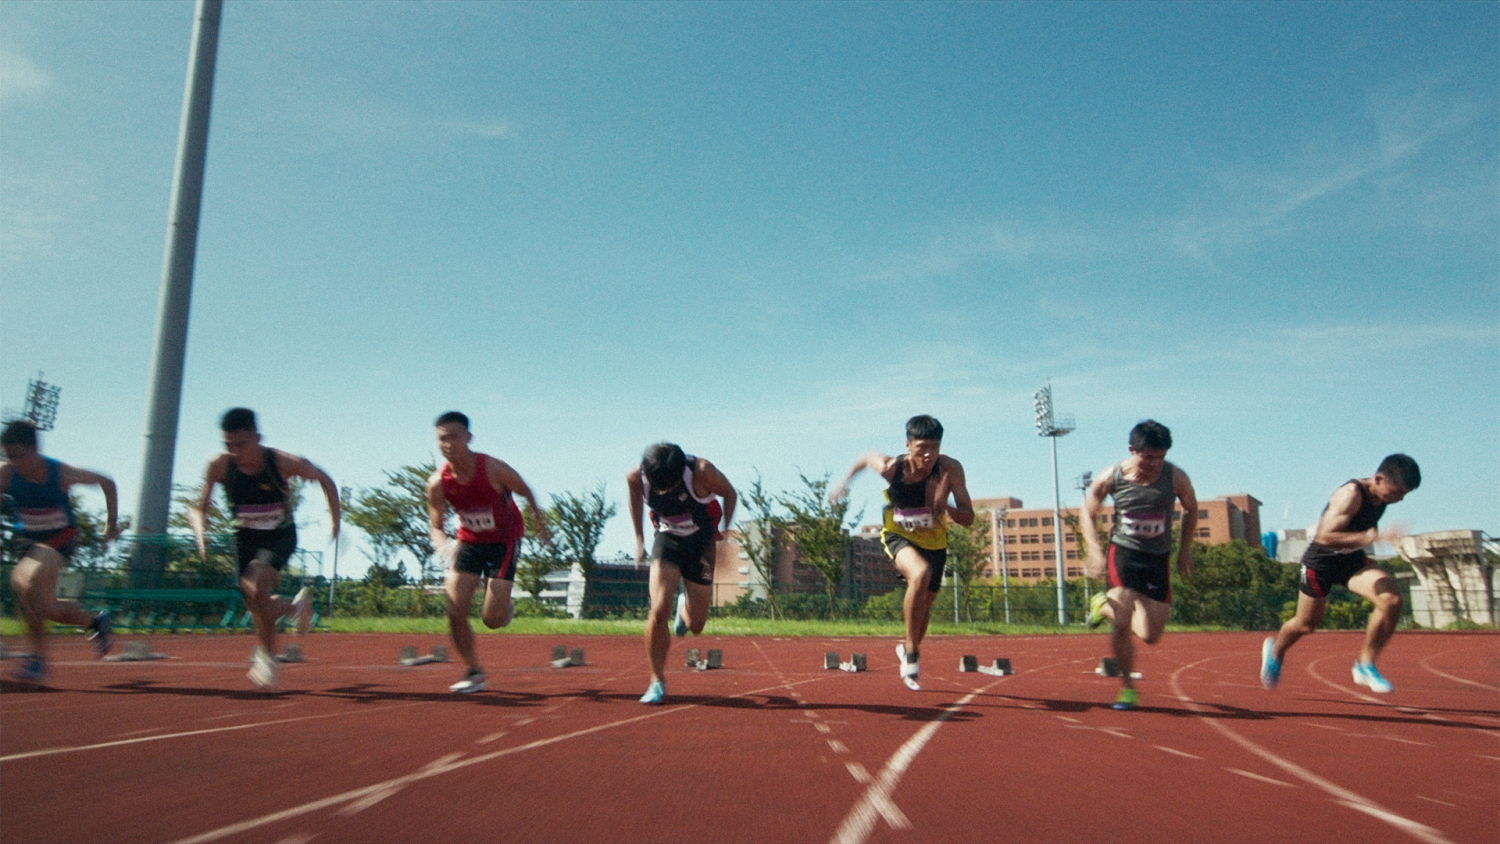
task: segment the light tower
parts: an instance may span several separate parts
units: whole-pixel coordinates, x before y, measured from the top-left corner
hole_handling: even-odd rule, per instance
[[[1076,486],[1085,500],[1092,482],[1092,471],[1085,471],[1079,475],[1076,481]],[[1089,605],[1091,596],[1087,565],[1086,559],[1080,560],[1083,573],[1084,593],[1084,599],[1085,607]],[[1081,532],[1081,523],[1086,514],[1082,505],[1079,512],[1076,531]]]
[[[1034,393],[1035,422],[1039,435],[1051,439],[1053,479],[1054,483],[1054,544],[1057,578],[1057,604],[1059,625],[1067,625],[1067,617],[1064,569],[1064,552],[1062,548],[1061,516],[1057,456],[1057,439],[1073,431],[1076,427],[1072,417],[1054,417],[1050,380],[1046,385]]]
[[[13,411],[6,411],[4,421],[23,420],[31,422],[40,431],[52,431],[55,422],[60,395],[60,387],[43,381],[43,373],[39,372],[37,378],[29,381],[23,408],[18,414]]]

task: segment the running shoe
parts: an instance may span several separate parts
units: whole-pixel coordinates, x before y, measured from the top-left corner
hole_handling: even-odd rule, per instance
[[[665,684],[661,681],[653,681],[640,699],[640,703],[651,705],[658,705],[664,703],[665,693]]]
[[[1103,614],[1103,609],[1107,602],[1107,592],[1100,592],[1091,598],[1089,604],[1089,612],[1087,618],[1087,624],[1089,628],[1095,628],[1104,622],[1105,618]]]
[[[275,687],[277,678],[277,667],[274,658],[262,647],[257,647],[252,657],[252,666],[247,676],[257,687],[264,689]]]
[[[295,630],[300,635],[305,634],[310,630],[313,599],[313,593],[310,587],[303,587],[292,600],[292,615],[295,621]]]
[[[1260,678],[1264,688],[1272,691],[1278,685],[1281,668],[1281,661],[1274,656],[1275,637],[1269,637],[1264,640],[1262,650],[1262,661]]]
[[[684,617],[686,606],[686,591],[679,593],[675,607],[675,616],[674,635],[679,638],[686,636],[689,630],[689,626]]]
[[[96,652],[99,657],[103,657],[109,653],[113,646],[112,622],[108,612],[102,612],[94,616],[88,628],[87,638],[93,641]]]
[[[477,692],[487,688],[487,677],[480,668],[470,668],[461,679],[449,687],[450,692],[464,694]]]
[[[900,668],[900,675],[902,680],[909,689],[920,690],[919,677],[919,664],[917,660],[908,660],[904,642],[897,644],[896,651]]]
[[[1368,687],[1371,691],[1382,694],[1387,694],[1393,692],[1393,686],[1379,672],[1373,663],[1365,663],[1356,661],[1352,668],[1352,678],[1356,684]]]
[[[33,655],[23,659],[19,668],[13,673],[13,677],[20,681],[39,685],[44,684],[47,678],[47,669],[45,663],[39,658]]]
[[[1139,702],[1139,697],[1138,692],[1134,689],[1125,688],[1121,690],[1114,704],[1112,705],[1112,709],[1119,711],[1127,711],[1136,709]]]

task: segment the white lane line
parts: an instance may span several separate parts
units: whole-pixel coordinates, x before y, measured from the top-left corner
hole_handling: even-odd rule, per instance
[[[1474,754],[1479,758],[1494,761],[1500,762],[1500,757],[1484,755],[1480,754]]]
[[[1381,706],[1390,706],[1390,699],[1371,696],[1322,677],[1315,668],[1316,664],[1331,657],[1323,657],[1308,663],[1307,670],[1310,675],[1329,686],[1364,701]],[[1423,709],[1406,706],[1397,706],[1396,710],[1405,714],[1417,715],[1425,719],[1444,724],[1463,727],[1489,735],[1494,735],[1490,729],[1471,723],[1438,716]]]
[[[856,761],[845,762],[846,768],[858,784],[867,784],[871,782],[873,778],[864,767],[862,764]]]
[[[1200,720],[1246,750],[1299,779],[1322,790],[1343,805],[1377,818],[1429,844],[1452,844],[1440,831],[1390,812],[1373,801],[1313,773],[1245,738],[1217,719],[1209,717],[1207,708],[1187,696],[1180,686],[1180,675],[1188,669],[1221,657],[1210,657],[1182,667],[1169,676],[1174,693],[1191,709],[1200,716]]]
[[[1127,739],[1132,739],[1132,736],[1117,729],[1118,728],[1102,727],[1097,729],[1101,732],[1120,738]]]
[[[138,736],[166,731],[167,727],[154,727],[140,730],[117,734],[116,738],[125,738],[134,736]]]
[[[1500,692],[1500,686],[1479,682],[1460,677],[1455,676],[1434,668],[1428,665],[1428,660],[1432,659],[1434,655],[1423,659],[1418,663],[1422,668],[1436,675],[1456,682],[1473,686],[1490,691]]]
[[[1225,768],[1225,770],[1250,779],[1278,786],[1290,788],[1297,787],[1289,783],[1260,775],[1237,768]]]
[[[837,754],[848,754],[850,751],[841,741],[833,739],[829,739],[828,743],[833,752]]]
[[[1169,747],[1158,745],[1152,745],[1157,749],[1178,756],[1196,760],[1203,761],[1201,757]]]
[[[280,840],[275,844],[307,844],[313,840],[317,836],[313,833],[298,833]]]
[[[351,816],[371,807],[400,791],[401,789],[432,771],[440,770],[463,756],[462,752],[448,754],[424,766],[416,772],[406,777],[388,782],[385,787],[349,804],[338,813],[342,816]]]
[[[817,731],[823,734],[828,734],[832,732],[832,728],[826,724],[821,722],[813,722],[813,725]]]
[[[903,812],[891,802],[890,795],[913,760],[940,727],[983,691],[1001,681],[997,680],[979,691],[972,692],[944,709],[934,720],[925,725],[914,734],[889,758],[878,777],[868,785],[866,792],[850,811],[831,840],[834,844],[862,844],[868,839],[878,818],[882,818],[895,830],[909,829],[911,825]]]
[[[11,762],[31,758],[102,749],[132,744],[196,736],[335,717],[347,717],[348,713],[340,712],[290,718],[213,728],[209,728],[162,735],[139,737],[79,746],[51,748],[18,753],[0,757],[0,763]],[[394,705],[377,709],[368,710],[359,714],[367,714],[418,705],[414,702]]]
[[[506,756],[524,752],[614,728],[700,707],[707,704],[672,705],[639,715],[495,751],[466,759],[459,759],[440,766],[433,762],[416,774],[402,776],[219,828],[178,840],[172,844],[199,844],[237,835],[262,826],[357,800],[379,792],[396,784],[436,776]],[[787,682],[720,698],[714,700],[730,700],[788,687]],[[794,682],[798,684],[815,682],[824,678],[816,677]]]
[[[476,741],[476,744],[487,744],[499,739],[507,735],[507,732],[502,731],[488,735]]]
[[[1455,804],[1421,795],[1413,795],[1417,798],[1449,807],[1457,808],[1457,804]]]

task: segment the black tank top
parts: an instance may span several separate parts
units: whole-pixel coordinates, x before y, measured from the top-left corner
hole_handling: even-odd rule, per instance
[[[260,530],[274,530],[285,526],[288,522],[286,510],[286,484],[277,467],[274,451],[268,448],[265,453],[263,468],[253,476],[241,472],[232,459],[228,462],[224,483],[225,493],[241,529]]]
[[[1348,483],[1354,484],[1360,496],[1361,502],[1359,510],[1353,515],[1344,530],[1350,532],[1361,532],[1377,527],[1386,505],[1375,500],[1358,480],[1351,479]],[[1330,548],[1315,542],[1310,543],[1303,557],[1303,564],[1333,561],[1337,559],[1363,557],[1363,549],[1347,550]]]
[[[699,499],[694,488],[695,482],[692,467],[697,464],[694,456],[687,456],[681,484],[666,491],[654,490],[643,471],[641,477],[645,487],[647,504],[652,516],[653,525],[659,532],[679,536],[691,536],[703,529],[712,529],[716,520],[710,514],[708,506],[713,499],[712,495],[705,499]]]

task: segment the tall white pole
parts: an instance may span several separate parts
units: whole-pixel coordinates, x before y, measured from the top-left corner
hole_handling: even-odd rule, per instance
[[[173,466],[179,414],[192,283],[204,177],[211,100],[222,5],[222,0],[197,0],[171,199],[150,383],[143,476],[135,525],[137,536],[159,536],[166,533],[171,496]],[[141,564],[150,572],[158,569],[163,561],[159,554]]]
[[[1064,557],[1062,542],[1059,481],[1057,457],[1057,436],[1051,436],[1054,489],[1054,544],[1057,578],[1057,593],[1058,623],[1064,627],[1067,623]]]

